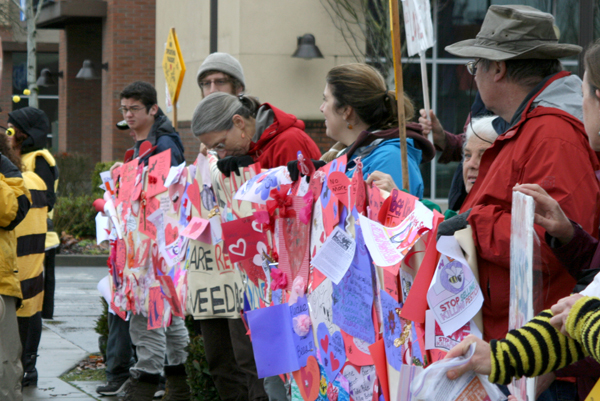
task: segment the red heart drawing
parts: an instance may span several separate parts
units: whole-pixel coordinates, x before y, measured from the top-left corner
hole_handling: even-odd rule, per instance
[[[246,242],[244,239],[240,238],[234,245],[230,245],[228,249],[230,254],[231,253],[232,253],[239,256],[244,257],[246,253]]]
[[[201,196],[200,194],[198,181],[194,179],[193,183],[187,188],[187,194],[193,206],[195,207],[197,211],[201,213]]]
[[[330,190],[334,193],[338,200],[342,202],[348,208],[348,186],[350,185],[350,181],[348,177],[344,173],[339,171],[336,171],[329,174],[327,184]]]
[[[331,368],[334,372],[338,369],[340,365],[340,361],[334,357],[333,351],[329,353],[331,364]]]
[[[320,340],[321,347],[325,353],[327,353],[329,340],[329,336],[325,336],[324,338]]]
[[[166,245],[168,245],[172,243],[179,237],[178,229],[176,226],[172,226],[169,222],[165,230],[165,241]]]
[[[319,396],[320,375],[320,371],[318,363],[313,355],[310,355],[307,360],[307,365],[299,370],[292,373],[300,391],[300,393],[304,401],[313,401]]]

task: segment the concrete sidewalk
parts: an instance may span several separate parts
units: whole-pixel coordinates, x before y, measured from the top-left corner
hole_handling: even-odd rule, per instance
[[[44,320],[44,324],[39,351],[37,366],[39,376],[38,387],[26,387],[23,392],[24,400],[28,401],[56,399],[65,399],[70,401],[81,400],[100,400],[104,401],[117,400],[117,397],[100,397],[95,392],[95,388],[103,382],[65,382],[58,378],[73,368],[89,354],[98,352],[98,334],[94,332],[95,321],[101,313],[100,293],[95,289],[98,281],[107,274],[107,267],[56,267],[56,287],[54,320]]]

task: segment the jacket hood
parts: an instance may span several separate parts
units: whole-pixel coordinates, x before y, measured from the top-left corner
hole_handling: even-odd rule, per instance
[[[435,148],[428,139],[423,136],[421,125],[417,123],[408,123],[406,126],[406,132],[407,138],[412,138],[416,148],[421,150],[422,154],[422,163],[426,163],[432,160],[435,156]],[[346,151],[347,157],[350,158],[357,149],[367,145],[377,139],[399,139],[399,128],[393,128],[391,129],[373,132],[365,131],[362,132],[357,139]]]
[[[155,146],[159,137],[165,136],[169,136],[175,139],[175,143],[183,154],[183,145],[180,139],[179,135],[173,126],[169,118],[164,114],[160,108],[159,108],[157,113],[155,117],[155,121],[148,136],[145,140],[150,142],[152,146]],[[139,143],[134,148],[135,152],[133,157],[139,157]]]
[[[47,135],[50,130],[50,126],[48,117],[42,110],[30,107],[25,107],[14,111],[9,114],[8,122],[12,124],[19,129],[28,135],[28,137],[23,143],[21,149],[22,153],[27,153],[45,148],[47,141]]]
[[[558,77],[542,90],[534,99],[532,103],[531,108],[539,106],[550,107],[560,109],[572,115],[583,122],[583,114],[582,101],[583,97],[582,88],[582,80],[576,75],[571,74],[566,76]]]
[[[257,131],[254,137],[248,153],[253,154],[266,145],[270,141],[278,135],[291,127],[297,128],[301,130],[305,130],[305,124],[295,116],[285,112],[275,107],[268,103],[264,103],[260,107],[257,114],[257,121],[259,116],[265,113],[273,113],[273,122],[260,133]]]

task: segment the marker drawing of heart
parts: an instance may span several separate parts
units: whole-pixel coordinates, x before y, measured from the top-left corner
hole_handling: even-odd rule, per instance
[[[192,184],[188,187],[187,192],[188,197],[192,203],[192,205],[196,208],[198,212],[201,212],[201,197],[199,189],[198,181],[194,180]]]
[[[230,253],[243,257],[246,255],[246,242],[244,239],[240,238],[235,244],[230,245],[228,249]]]
[[[168,245],[174,242],[178,237],[179,235],[177,226],[173,226],[169,223],[166,228],[165,231],[165,241],[166,245]]]
[[[304,401],[313,401],[319,396],[320,374],[320,369],[317,361],[313,355],[308,357],[306,366],[292,373],[295,380],[299,388],[302,397]]]
[[[329,356],[330,358],[332,371],[337,371],[340,366],[340,361],[336,359],[333,353],[334,352],[329,352]]]

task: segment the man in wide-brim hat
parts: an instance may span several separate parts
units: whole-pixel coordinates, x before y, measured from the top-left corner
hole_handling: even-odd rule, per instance
[[[578,46],[559,43],[553,16],[527,6],[493,6],[488,9],[481,29],[476,38],[459,42],[447,47],[447,51],[460,57],[473,58],[467,65],[474,78],[485,107],[499,117],[493,122],[499,136],[491,147],[485,151],[481,160],[478,177],[462,206],[459,215],[442,223],[438,233],[448,235],[470,223],[473,229],[473,238],[477,249],[480,284],[484,296],[483,313],[484,336],[487,341],[504,338],[508,330],[510,287],[510,250],[512,190],[517,183],[537,183],[556,199],[568,217],[582,225],[586,231],[597,237],[599,216],[596,206],[600,200],[600,190],[594,172],[600,167],[596,157],[589,145],[582,121],[582,102],[581,79],[563,70],[559,58],[577,55],[582,49]],[[556,258],[547,243],[541,242],[541,263],[543,267],[543,277],[538,306],[548,308],[572,291],[575,280]],[[544,230],[536,225],[537,236],[544,239]]]

